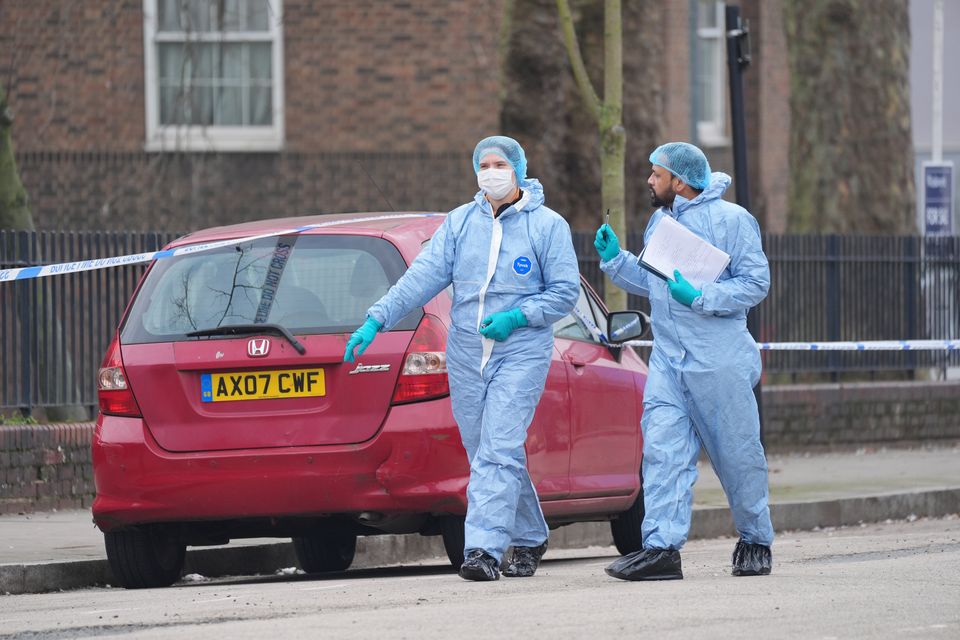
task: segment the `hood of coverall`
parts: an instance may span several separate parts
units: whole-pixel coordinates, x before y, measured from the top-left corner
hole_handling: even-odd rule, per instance
[[[699,205],[713,200],[720,199],[729,187],[732,181],[731,177],[725,173],[721,172],[714,172],[711,174],[709,186],[693,199],[688,199],[681,195],[677,195],[674,201],[672,209],[674,215],[678,215],[689,207]]]

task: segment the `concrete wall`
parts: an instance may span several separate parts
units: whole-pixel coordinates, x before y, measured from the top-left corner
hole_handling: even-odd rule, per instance
[[[953,444],[960,440],[960,381],[942,382],[890,383],[861,383],[777,386],[764,387],[764,431],[768,451],[785,451],[907,444]],[[0,514],[59,509],[89,508],[95,495],[90,453],[94,424],[0,425]]]
[[[765,440],[769,449],[782,451],[835,447],[960,441],[960,381],[906,383],[898,382],[819,384],[771,387],[763,389],[764,414],[763,419]]]

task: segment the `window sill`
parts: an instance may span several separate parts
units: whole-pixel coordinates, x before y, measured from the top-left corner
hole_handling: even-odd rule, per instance
[[[246,152],[278,152],[284,149],[283,136],[279,131],[272,129],[258,131],[242,128],[217,129],[167,128],[149,137],[144,144],[144,150],[148,152],[193,152],[208,153],[231,152],[241,153]]]

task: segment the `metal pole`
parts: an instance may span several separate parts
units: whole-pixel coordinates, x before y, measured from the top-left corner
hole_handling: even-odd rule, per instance
[[[934,8],[933,57],[933,84],[932,107],[933,111],[932,126],[932,160],[936,163],[942,162],[942,118],[943,96],[943,30],[944,26],[943,13],[943,0],[936,0]]]
[[[729,84],[730,106],[734,167],[734,180],[737,203],[745,209],[750,210],[749,178],[747,160],[745,116],[743,93],[743,70],[750,64],[749,27],[743,23],[740,16],[740,7],[735,5],[726,5],[725,10],[725,23]],[[760,422],[760,440],[764,441],[763,431],[762,386],[759,380],[754,391]],[[747,327],[756,342],[760,342],[756,309],[749,311],[747,318]]]
[[[725,18],[730,101],[734,167],[734,180],[737,203],[749,211],[750,207],[749,188],[749,180],[747,162],[746,137],[743,91],[743,70],[750,62],[747,40],[748,31],[741,22],[739,6],[727,5],[725,9]]]

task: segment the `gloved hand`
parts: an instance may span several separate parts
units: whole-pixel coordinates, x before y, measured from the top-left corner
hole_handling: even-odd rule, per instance
[[[674,275],[675,281],[667,280],[668,287],[671,294],[674,299],[683,304],[690,307],[696,298],[702,295],[701,291],[694,288],[694,286],[682,276],[679,270],[675,270]]]
[[[620,247],[618,239],[612,228],[608,224],[604,224],[598,229],[595,240],[594,245],[601,258],[604,262],[611,260],[617,256],[620,251]]]
[[[373,341],[376,335],[382,327],[381,323],[368,315],[365,321],[351,336],[347,343],[344,358],[344,362],[354,362],[354,350],[357,349],[356,356],[361,356],[366,349]]]
[[[513,308],[512,310],[497,312],[483,319],[479,331],[484,337],[499,341],[506,340],[510,333],[518,328],[527,326],[527,319],[519,308]]]

